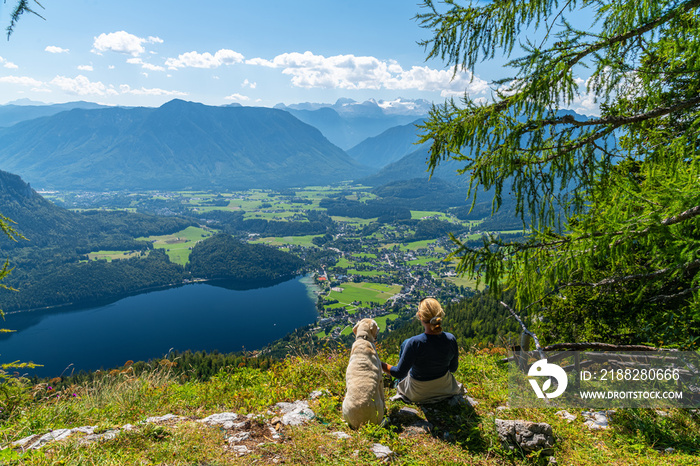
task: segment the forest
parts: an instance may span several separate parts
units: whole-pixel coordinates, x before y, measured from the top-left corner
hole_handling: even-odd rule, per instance
[[[260,219],[244,219],[245,212],[241,211],[230,212],[230,211],[216,210],[199,215],[202,220],[214,222],[215,226],[223,231],[231,234],[252,233],[264,236],[298,236],[324,234],[333,231],[333,223],[326,213],[310,211],[305,214],[306,219],[302,221],[280,221]]]
[[[105,261],[75,262],[73,256],[64,257],[60,262],[48,261],[42,265],[30,269],[23,267],[11,275],[12,279],[7,282],[20,289],[21,293],[8,290],[0,290],[0,295],[3,311],[22,310],[84,302],[116,300],[127,294],[151,288],[181,283],[185,275],[182,266],[171,263],[164,250],[149,250],[146,256],[109,262]],[[46,254],[46,250],[37,253],[41,258]]]
[[[467,349],[474,347],[481,348],[490,345],[503,346],[507,347],[517,344],[521,330],[519,325],[499,301],[487,292],[475,292],[473,295],[457,302],[449,303],[441,302],[446,316],[443,323],[443,330],[454,334],[458,342],[459,347]],[[416,318],[411,318],[394,328],[389,332],[382,334],[380,341],[381,345],[398,347],[404,339],[420,334],[425,331]],[[514,301],[514,292],[505,292],[502,297],[503,301],[511,305]]]
[[[250,244],[244,243],[228,234],[221,233],[202,241],[193,247],[186,270],[195,278],[215,279],[220,278],[230,278],[242,281],[272,280],[292,276],[300,271],[304,265],[303,261],[290,254],[264,245]]]

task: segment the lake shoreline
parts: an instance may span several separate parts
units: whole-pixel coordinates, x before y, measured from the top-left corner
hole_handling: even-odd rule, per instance
[[[260,280],[244,280],[232,278],[203,278],[185,279],[180,283],[173,283],[142,288],[120,294],[115,296],[54,305],[10,311],[4,311],[4,316],[56,309],[68,308],[74,306],[78,308],[87,308],[95,306],[102,306],[110,304],[129,297],[160,290],[164,290],[193,284],[204,283],[213,283],[227,281],[238,282],[244,285],[250,285],[262,283],[271,283],[266,286],[273,286],[279,283],[297,278],[309,274],[295,274],[264,281]]]
[[[180,286],[161,287],[107,304],[73,308],[62,306],[53,309],[16,313],[10,327],[18,330],[0,337],[0,353],[12,360],[36,362],[44,367],[27,371],[29,376],[48,377],[61,373],[67,366],[79,371],[91,372],[101,367],[117,367],[129,360],[147,361],[167,353],[169,349],[229,353],[261,349],[300,328],[313,324],[319,318],[315,300],[309,295],[309,275],[299,275],[275,284],[266,281],[264,286],[242,288],[241,284],[222,279],[203,280],[190,284],[203,286]]]

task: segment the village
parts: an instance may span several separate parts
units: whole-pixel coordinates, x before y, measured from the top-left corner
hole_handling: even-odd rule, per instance
[[[443,303],[456,302],[472,292],[463,279],[459,281],[455,269],[455,262],[444,260],[455,245],[447,236],[434,240],[409,243],[402,240],[406,229],[393,225],[384,227],[383,238],[361,236],[353,241],[346,233],[343,250],[337,247],[331,248],[338,254],[338,260],[334,265],[322,268],[315,272],[314,276],[318,291],[317,307],[319,311],[317,327],[312,330],[316,335],[334,338],[349,334],[355,322],[363,318],[373,318],[379,323],[381,331],[390,330],[394,324],[412,317],[420,300],[428,296],[435,297]]]

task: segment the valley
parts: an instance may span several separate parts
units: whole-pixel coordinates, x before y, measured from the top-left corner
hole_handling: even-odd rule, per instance
[[[458,162],[446,163],[431,174],[426,171],[427,145],[418,145],[418,128],[428,110],[427,102],[413,102],[416,108],[406,113],[369,101],[361,103],[341,99],[332,106],[299,105],[270,108],[231,106],[214,107],[175,99],[156,108],[100,107],[78,102],[70,108],[0,106],[0,114],[10,118],[0,130],[0,166],[19,175],[0,171],[0,213],[13,220],[26,240],[0,242],[0,251],[15,268],[3,283],[19,291],[0,289],[0,308],[7,313],[11,329],[13,314],[56,313],[87,306],[99,314],[131,297],[178,288],[183,285],[231,283],[236,290],[264,288],[295,279],[304,283],[316,317],[287,329],[285,338],[262,339],[251,349],[275,357],[330,341],[347,344],[355,321],[368,316],[378,321],[383,337],[411,322],[418,301],[432,295],[446,305],[461,303],[483,286],[456,274],[456,261],[447,259],[456,246],[450,234],[469,247],[481,247],[485,233],[518,240],[523,237],[511,197],[504,197],[500,217],[490,217],[492,192],[481,192],[472,208]],[[281,298],[278,310],[294,313],[294,306]],[[172,340],[174,349],[187,350],[182,341]],[[225,348],[204,344],[197,347],[207,351]]]
[[[334,202],[331,214],[343,214],[337,207],[340,202],[359,203],[368,212],[387,201],[366,185],[343,184],[336,186],[315,186],[277,190],[256,189],[230,192],[206,191],[104,192],[55,191],[42,193],[46,198],[67,209],[78,211],[87,209],[120,210],[149,214],[179,216],[193,225],[167,235],[155,235],[133,238],[165,253],[171,262],[187,268],[190,253],[196,244],[220,232],[228,233],[252,245],[265,245],[291,254],[304,260],[303,272],[313,278],[318,314],[317,324],[308,331],[317,338],[340,338],[350,334],[354,322],[363,317],[376,318],[383,332],[410,319],[419,300],[426,296],[434,296],[445,303],[456,302],[473,293],[477,283],[455,274],[455,263],[445,259],[455,246],[447,234],[452,233],[463,242],[480,243],[483,233],[500,234],[496,229],[485,231],[480,228],[482,220],[459,219],[451,207],[430,210],[421,201],[405,207],[406,212],[389,219],[352,217],[354,205],[346,206],[348,215],[329,215],[329,199]],[[132,257],[146,258],[152,251],[92,251],[87,255],[89,261],[116,261]],[[198,279],[191,274],[182,279],[187,282]],[[515,235],[519,233],[508,230],[504,234]],[[302,234],[314,230],[316,234]]]

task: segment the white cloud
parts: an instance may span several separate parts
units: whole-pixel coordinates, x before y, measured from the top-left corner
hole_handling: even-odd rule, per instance
[[[168,58],[165,64],[170,69],[176,69],[188,67],[201,68],[216,68],[223,65],[229,65],[243,62],[244,56],[239,53],[229,49],[221,49],[213,55],[209,52],[201,53],[194,51],[180,54],[177,59],[173,58]]]
[[[395,60],[382,60],[369,56],[341,55],[326,57],[308,51],[302,54],[297,52],[281,54],[270,60],[255,58],[246,61],[247,64],[274,68],[281,68],[283,73],[291,76],[292,84],[297,87],[308,88],[375,89],[440,91],[442,93],[464,93],[465,90],[471,94],[484,94],[488,89],[488,83],[477,76],[472,80],[471,72],[460,73],[453,77],[452,70],[437,70],[424,66],[415,66],[406,71]]]
[[[151,88],[149,89],[142,87],[139,89],[132,89],[128,84],[123,84],[119,86],[119,88],[122,94],[144,95],[153,96],[185,96],[189,94],[179,91],[170,91],[157,88]]]
[[[92,82],[86,77],[82,75],[79,75],[74,78],[70,78],[62,76],[56,76],[50,83],[70,94],[81,95],[98,95],[102,96],[107,95],[118,95],[117,91],[111,88],[106,86],[101,82]]]
[[[242,84],[242,87],[247,87],[251,89],[255,89],[257,87],[257,83],[255,82],[251,82],[247,79],[246,78]]]
[[[277,67],[273,61],[265,60],[267,59],[257,58],[252,58],[254,59],[249,59],[245,61],[245,63],[251,65],[269,67],[273,68]]]
[[[595,100],[595,96],[591,93],[586,93],[576,97],[570,106],[574,111],[580,114],[591,116],[600,116],[600,111],[599,104]]]
[[[162,43],[163,41],[158,37],[141,38],[122,30],[107,34],[103,33],[94,38],[93,48],[93,52],[98,54],[106,51],[110,51],[138,56],[146,51],[142,44],[145,43]]]
[[[0,78],[0,83],[14,84],[26,86],[30,86],[39,87],[43,86],[42,82],[30,77],[24,76],[4,76]]]
[[[577,77],[574,80],[579,87],[578,92],[571,103],[566,107],[580,114],[591,116],[600,116],[600,108],[593,91],[589,92],[588,88],[592,83],[590,77],[585,80]]]
[[[10,69],[18,69],[19,67],[15,64],[6,60],[2,57],[0,57],[0,64],[4,63],[3,67]]]
[[[458,94],[462,95],[465,91],[470,95],[474,94],[476,95],[483,94],[489,90],[488,82],[478,77],[472,78],[471,72],[465,72],[454,75],[452,70],[438,70],[432,69],[426,66],[413,66],[410,70],[398,72],[395,78],[390,79],[386,84],[387,89],[413,89],[429,91],[440,91],[442,96]]]
[[[89,65],[81,65],[77,67],[79,69],[77,70],[86,71],[93,71],[93,66]]]
[[[161,66],[155,65],[148,63],[143,63],[142,66],[142,68],[153,71],[165,71],[165,68]]]
[[[152,36],[148,36],[147,41],[150,43],[162,43],[164,42],[161,38]]]
[[[135,58],[130,58],[126,60],[128,62],[126,63],[142,65],[140,66],[144,69],[146,69],[152,71],[165,71],[165,68],[161,66],[151,64],[143,61],[142,59],[134,57]]]
[[[231,100],[239,102],[248,101],[251,99],[247,96],[246,96],[236,93],[233,94],[225,97],[226,100]]]
[[[57,54],[55,53],[68,53],[70,49],[66,49],[56,46],[47,46],[45,49],[46,52]]]

